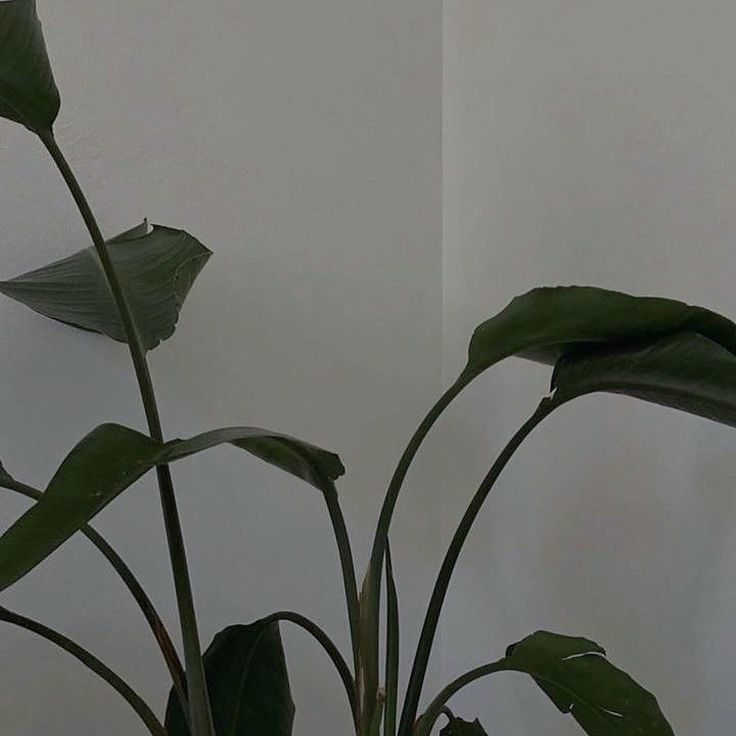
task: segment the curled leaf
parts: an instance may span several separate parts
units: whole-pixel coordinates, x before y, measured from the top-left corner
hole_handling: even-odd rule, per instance
[[[195,238],[181,230],[155,225],[149,230],[145,223],[108,241],[108,249],[131,310],[145,349],[151,350],[174,333],[181,308],[191,287],[212,253]],[[86,330],[103,334],[117,341],[127,342],[126,333],[94,247],[88,247],[68,257],[28,273],[0,283],[0,292],[41,314],[57,321]]]
[[[53,76],[40,23],[37,14],[35,0],[9,0],[0,3],[0,117],[22,124],[38,134],[50,131],[60,110],[60,98]]]

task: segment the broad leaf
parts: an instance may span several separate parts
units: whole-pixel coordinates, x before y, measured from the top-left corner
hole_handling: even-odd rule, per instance
[[[42,498],[13,524],[0,538],[0,592],[17,581],[41,562],[120,494],[154,466],[171,462],[224,443],[230,443],[311,484],[324,493],[335,493],[333,482],[345,471],[337,455],[290,437],[266,430],[248,427],[222,429],[199,435],[187,440],[177,440],[161,444],[134,430],[115,424],[105,424],[95,429],[76,446],[57,470]]]
[[[561,712],[571,714],[589,736],[673,736],[673,732],[661,711],[654,696],[639,685],[627,674],[613,665],[606,659],[604,650],[592,641],[539,631],[508,648],[506,656],[499,664],[499,670],[513,670],[531,675]]]
[[[466,382],[501,360],[516,355],[552,365],[565,353],[579,346],[613,344],[638,340],[656,339],[679,332],[693,332],[705,336],[736,355],[736,324],[712,311],[673,300],[653,297],[639,297],[592,287],[571,286],[535,289],[514,299],[504,310],[478,327],[470,342],[468,363],[463,374]]]
[[[449,717],[449,722],[440,732],[440,736],[489,736],[483,728],[478,719],[472,722],[456,717]]]
[[[173,334],[184,301],[194,281],[212,253],[197,240],[184,231],[156,225],[149,231],[145,223],[108,241],[108,249],[129,303],[145,349],[150,350]],[[42,268],[0,283],[0,292],[50,318],[79,328],[104,334],[118,341],[126,342],[126,334],[94,247],[90,247]]]
[[[529,674],[561,712],[572,715],[588,736],[674,736],[672,729],[662,713],[654,696],[638,684],[627,674],[609,662],[602,647],[584,638],[570,637],[543,631],[539,631],[508,648],[504,658],[494,663],[477,668],[458,678],[444,689],[419,720],[415,729],[416,736],[429,736],[431,729],[450,698],[465,686],[489,675],[511,671]]]
[[[20,123],[37,133],[50,132],[60,108],[60,100],[47,54],[40,23],[37,16],[35,0],[10,0],[0,3],[0,117]]]
[[[278,622],[248,624],[228,627],[218,634],[206,651],[203,658],[214,722],[216,736],[291,736],[295,710],[291,692]],[[191,736],[177,694],[172,690],[168,702],[165,725],[169,736]]]
[[[716,343],[699,334],[681,333],[654,342],[638,343],[608,348],[590,348],[577,351],[561,359],[555,367],[552,383],[557,401],[564,402],[581,395],[596,392],[607,392],[623,394],[684,411],[736,427],[736,356]]]

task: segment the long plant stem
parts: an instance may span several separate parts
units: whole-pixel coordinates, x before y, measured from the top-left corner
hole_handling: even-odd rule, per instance
[[[193,736],[215,736],[201,652],[201,648],[183,538],[171,474],[167,465],[157,467],[157,476],[177,599],[184,648],[191,728]],[[141,395],[150,435],[156,441],[163,442],[163,434],[154,389],[143,346],[137,327],[98,224],[75,176],[54,138],[50,132],[41,134],[41,139],[58,167],[77,205],[91,237],[124,328]]]
[[[358,711],[358,704],[355,689],[355,684],[349,667],[342,656],[339,650],[326,633],[319,626],[303,615],[289,611],[280,611],[266,617],[261,623],[266,624],[281,621],[288,621],[298,626],[313,636],[322,647],[335,666],[346,692],[354,722],[357,727]]]
[[[136,712],[152,736],[167,736],[164,727],[156,717],[150,708],[132,688],[114,672],[92,654],[63,635],[36,621],[11,611],[0,605],[0,620],[17,626],[34,633],[59,646],[77,659],[96,674],[103,679],[121,695]]]
[[[108,561],[117,573],[132,595],[142,612],[160,649],[171,676],[174,688],[180,700],[183,709],[188,709],[186,694],[185,675],[178,654],[164,623],[160,617],[154,605],[126,563],[104,537],[88,524],[80,530]],[[37,501],[44,495],[41,491],[29,485],[10,478],[0,478],[0,486]]]
[[[324,490],[324,494],[338,549],[346,598],[352,649],[355,672],[355,678],[358,674],[359,662],[359,601],[354,562],[350,540],[334,483],[329,483]]]
[[[397,712],[400,651],[399,601],[394,576],[390,545],[387,544],[385,564],[387,593],[386,616],[386,658],[385,689],[386,695],[384,713],[384,736],[396,736],[396,718]]]
[[[450,387],[430,410],[415,432],[400,459],[389,485],[381,510],[375,534],[364,591],[366,610],[364,617],[364,625],[367,630],[365,637],[371,650],[362,653],[363,670],[361,674],[363,685],[364,728],[368,726],[371,717],[378,691],[378,656],[380,597],[383,562],[387,546],[391,521],[402,486],[416,453],[429,432],[442,413],[467,384],[467,380],[462,377]]]
[[[409,736],[412,732],[433,643],[442,609],[451,578],[461,551],[469,533],[486,499],[505,467],[524,440],[559,404],[553,398],[544,398],[534,413],[514,435],[502,451],[483,480],[467,508],[453,537],[440,569],[430,600],[424,621],[408,685],[398,733],[402,736]]]

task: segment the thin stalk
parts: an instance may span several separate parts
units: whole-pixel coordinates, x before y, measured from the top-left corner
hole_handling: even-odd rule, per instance
[[[342,656],[339,650],[326,633],[316,624],[301,614],[288,611],[280,611],[266,617],[262,622],[266,625],[273,622],[284,621],[291,622],[311,634],[322,647],[335,666],[345,689],[348,699],[354,723],[357,728],[358,718],[358,704],[353,677],[349,667]]]
[[[414,660],[405,698],[399,729],[400,736],[409,736],[412,732],[431,651],[441,612],[452,575],[463,546],[472,527],[486,499],[505,467],[524,440],[559,404],[552,398],[544,398],[532,415],[514,435],[502,451],[483,480],[467,508],[453,537],[440,569],[429,603]]]
[[[139,716],[152,736],[167,736],[164,727],[156,717],[152,710],[132,688],[114,672],[92,654],[68,638],[40,623],[0,606],[0,620],[15,625],[31,632],[35,633],[62,648],[103,679],[123,697]]]
[[[385,686],[386,696],[384,712],[384,736],[395,736],[396,732],[400,649],[399,602],[394,576],[390,545],[387,544],[385,564],[387,595],[386,620],[386,661]]]
[[[503,662],[496,662],[476,668],[459,677],[443,689],[440,693],[430,704],[418,722],[413,736],[429,736],[433,726],[440,715],[446,715],[451,721],[454,717],[452,712],[446,705],[447,701],[461,689],[476,680],[489,675],[504,671]]]
[[[184,649],[191,724],[193,736],[215,736],[202,658],[202,654],[182,532],[170,470],[167,465],[157,467],[158,482],[178,606]],[[107,282],[121,318],[140,391],[150,435],[155,441],[164,442],[163,434],[153,385],[142,341],[98,224],[75,176],[51,132],[41,132],[40,137],[63,177],[86,225],[98,256]]]
[[[84,534],[109,562],[128,589],[139,606],[147,622],[160,649],[171,676],[174,688],[180,700],[184,711],[188,711],[184,671],[175,647],[163,622],[150,599],[126,563],[109,543],[92,526],[86,525],[80,531]],[[0,482],[0,486],[37,501],[44,495],[40,490],[11,478],[2,478]]]
[[[378,649],[381,581],[383,564],[391,521],[401,488],[416,453],[432,427],[445,409],[470,381],[462,375],[456,383],[451,386],[430,410],[411,439],[400,459],[389,485],[380,514],[374,538],[368,572],[364,586],[364,601],[367,609],[364,618],[369,651],[363,652],[363,670],[362,675],[365,718],[370,719],[378,691]]]
[[[337,543],[346,598],[355,673],[356,678],[359,666],[359,601],[354,563],[350,540],[334,483],[328,483],[324,490],[324,495],[329,514]]]

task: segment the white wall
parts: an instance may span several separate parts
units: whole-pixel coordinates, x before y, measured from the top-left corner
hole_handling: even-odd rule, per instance
[[[253,423],[290,432],[339,451],[350,471],[340,487],[348,522],[355,531],[361,576],[369,536],[392,465],[423,410],[440,390],[441,228],[441,0],[375,0],[224,0],[217,3],[96,0],[58,3],[38,0],[63,102],[58,133],[109,235],[149,217],[154,221],[187,228],[216,252],[187,302],[176,337],[151,355],[166,427],[171,437],[235,423]],[[175,470],[204,639],[223,627],[287,607],[313,616],[345,645],[346,630],[337,559],[322,501],[314,491],[233,451],[224,449],[181,463]],[[0,406],[0,456],[10,471],[41,486],[74,443],[102,420],[141,426],[141,413],[126,352],[121,346],[50,323],[6,299],[0,306]],[[96,652],[161,707],[167,678],[141,617],[95,550],[83,539],[71,542],[5,595],[2,603],[52,624]],[[3,628],[0,634],[0,733],[9,735],[128,736],[145,732],[122,701],[66,656],[30,635]],[[10,277],[88,244],[83,227],[56,172],[30,134],[5,122],[0,125],[1,275]],[[109,507],[97,522],[139,575],[175,630],[173,597],[155,486],[148,478]],[[297,733],[345,734],[350,724],[340,685],[318,649],[299,633],[285,635],[298,707]],[[393,540],[406,590],[405,613],[411,619],[438,527],[437,505],[415,475],[412,494],[422,498],[423,513],[402,519]],[[0,505],[0,525],[9,524],[27,505],[6,496]]]
[[[588,283],[632,292],[672,295],[736,315],[734,239],[736,228],[736,55],[732,41],[736,7],[725,0],[621,0],[617,2],[562,0],[448,0],[445,24],[445,371],[448,381],[462,363],[467,337],[475,324],[504,306],[512,296],[539,284]],[[736,712],[733,698],[736,525],[734,435],[726,428],[625,399],[590,397],[564,410],[531,438],[506,473],[467,550],[443,632],[445,676],[499,655],[506,644],[540,627],[593,637],[606,645],[612,658],[657,693],[677,733],[730,734]],[[549,370],[513,361],[479,380],[449,415],[453,445],[446,458],[458,492],[447,494],[448,531],[496,451],[548,388]],[[457,699],[457,711],[480,716],[492,734],[576,734],[578,730],[520,678],[481,684]]]

